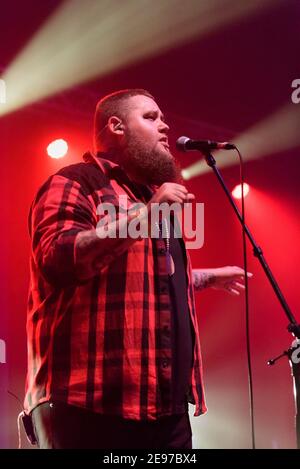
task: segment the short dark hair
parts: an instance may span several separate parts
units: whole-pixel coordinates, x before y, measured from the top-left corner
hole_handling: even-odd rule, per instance
[[[115,116],[122,118],[125,116],[127,108],[126,101],[133,96],[142,95],[146,96],[152,99],[155,99],[148,91],[144,89],[137,89],[125,89],[114,92],[100,99],[97,103],[94,118],[94,141],[95,149],[98,150],[101,140],[101,133],[104,128],[107,124],[110,117]]]

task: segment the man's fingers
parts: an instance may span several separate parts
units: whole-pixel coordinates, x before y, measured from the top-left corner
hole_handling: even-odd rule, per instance
[[[179,191],[172,195],[174,196],[175,195],[181,199],[180,201],[183,203],[183,202],[187,202],[191,201],[195,199],[195,195],[191,193],[189,193],[183,194],[183,193]]]
[[[233,274],[231,275],[237,275],[244,276],[244,269],[240,267],[236,266],[231,266],[227,267],[227,270]],[[253,273],[249,272],[247,272],[247,276],[250,277],[254,276],[253,275]]]
[[[227,290],[230,294],[236,296],[240,295],[240,292],[232,287],[228,287]]]
[[[178,189],[174,189],[174,191],[170,191],[171,193],[175,193],[179,195],[184,198],[189,194],[187,190],[185,191]]]
[[[175,183],[178,188],[178,189],[182,190],[182,191],[187,193],[188,191],[188,190],[185,186],[178,184]]]
[[[184,203],[183,202],[182,198],[178,195],[173,195],[172,200],[173,201],[167,203],[171,203],[178,202],[180,204]]]
[[[237,277],[239,280],[243,280],[245,277],[244,272],[239,274],[238,273]],[[248,278],[252,278],[253,277],[253,273],[249,272],[247,272],[247,276]]]
[[[233,285],[233,286],[242,290],[245,290],[245,285],[238,282],[234,282]]]
[[[187,188],[181,184],[173,183],[164,183],[155,193],[153,197],[153,202],[160,203],[165,202],[169,203],[178,202],[181,204],[185,203],[189,203],[195,199],[195,194],[189,193]]]
[[[175,183],[169,183],[171,187],[175,189],[183,192],[186,193],[188,192],[187,188],[185,186]]]

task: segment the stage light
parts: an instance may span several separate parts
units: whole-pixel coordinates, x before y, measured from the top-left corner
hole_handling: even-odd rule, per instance
[[[190,179],[190,174],[188,170],[183,169],[181,172],[181,175],[184,180],[186,180]]]
[[[66,154],[68,150],[68,145],[66,141],[62,139],[57,139],[50,143],[47,148],[47,153],[51,158],[55,158],[56,159],[61,158],[66,155]]]
[[[300,105],[296,105],[291,102],[273,113],[251,127],[237,137],[233,139],[233,142],[240,151],[243,157],[243,161],[245,162],[271,155],[294,148],[300,145],[300,134],[299,130],[300,114]],[[236,153],[222,150],[214,153],[218,168],[223,168],[235,165],[239,163]],[[184,179],[190,179],[198,175],[204,174],[212,170],[206,163],[203,158],[192,165],[183,169],[184,173]]]
[[[103,1],[89,0],[70,0],[64,2],[58,7],[26,45],[8,68],[2,78],[5,82],[7,91],[6,105],[0,106],[0,116],[69,88],[102,76],[129,65],[166,51],[180,44],[186,43],[197,37],[197,39],[228,24],[267,8],[272,8],[282,0],[253,0],[246,2],[240,2],[236,0],[222,0],[222,7],[219,0],[190,0],[186,2],[179,0],[128,0],[124,1],[116,0]]]
[[[243,185],[239,184],[235,186],[235,187],[232,191],[232,193],[233,197],[237,199],[241,199],[242,197],[242,186]],[[250,190],[250,188],[248,184],[246,183],[243,184],[244,193],[244,197],[246,197]]]

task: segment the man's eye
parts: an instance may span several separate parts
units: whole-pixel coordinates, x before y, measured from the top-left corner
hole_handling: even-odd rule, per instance
[[[145,116],[146,119],[155,120],[156,116],[152,114],[149,114]]]

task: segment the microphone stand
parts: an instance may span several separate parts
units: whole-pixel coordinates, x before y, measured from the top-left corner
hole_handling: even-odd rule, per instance
[[[297,448],[300,449],[300,324],[298,324],[287,303],[263,255],[263,251],[256,243],[246,224],[244,224],[241,214],[230,193],[216,165],[216,161],[209,151],[202,151],[205,158],[207,165],[212,168],[238,218],[253,248],[253,254],[259,261],[282,307],[289,321],[287,328],[287,330],[299,340],[294,340],[290,348],[277,357],[268,361],[268,365],[273,365],[280,358],[284,356],[288,357],[292,372],[294,388],[295,408],[295,419],[297,443]]]

